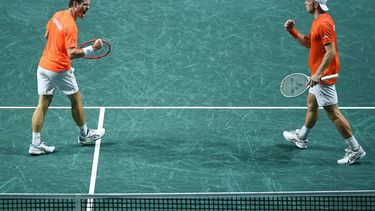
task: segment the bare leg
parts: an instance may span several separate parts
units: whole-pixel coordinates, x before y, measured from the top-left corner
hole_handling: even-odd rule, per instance
[[[352,130],[351,126],[347,120],[340,111],[337,104],[334,105],[326,106],[324,108],[327,114],[331,121],[332,121],[339,132],[344,139],[348,139],[348,138],[352,137]]]
[[[72,116],[77,125],[77,126],[81,126],[85,124],[86,122],[85,113],[83,107],[82,98],[80,94],[80,92],[78,92],[68,96],[71,102],[72,114]]]
[[[335,105],[325,106],[324,108],[327,114],[330,119],[334,124],[341,135],[345,140],[349,148],[345,150],[346,152],[345,156],[341,159],[340,159],[336,162],[341,165],[349,165],[354,163],[359,159],[365,156],[367,154],[366,153],[352,134],[352,130],[351,126],[347,120],[340,111],[338,106],[336,103]]]
[[[49,106],[52,101],[53,97],[53,95],[40,95],[39,98],[38,106],[36,108],[33,114],[32,121],[32,132],[36,132],[39,133],[41,132],[45,117],[47,111]]]
[[[82,145],[88,145],[93,143],[97,140],[101,138],[105,133],[105,129],[102,128],[97,130],[89,129],[84,130],[84,128],[87,128],[86,123],[85,113],[83,107],[82,99],[79,91],[76,93],[68,96],[71,102],[72,112],[73,118],[77,125],[80,129],[79,143]]]
[[[304,125],[301,128],[294,131],[284,131],[283,134],[284,137],[287,141],[294,142],[298,148],[304,149],[307,148],[308,135],[310,131],[314,126],[318,120],[318,117],[319,107],[316,100],[315,95],[314,95],[310,93],[308,94],[307,103],[307,108]]]
[[[29,150],[29,154],[33,155],[37,155],[54,152],[55,148],[54,146],[48,146],[44,143],[41,143],[40,136],[40,132],[41,132],[46,113],[48,110],[50,104],[51,104],[53,97],[53,95],[39,95],[39,100],[38,105],[35,110],[33,114],[32,121],[32,130],[33,134],[32,143],[30,146]]]
[[[305,120],[305,124],[304,122],[305,127],[309,128],[310,129],[314,127],[314,126],[318,120],[319,107],[316,100],[315,95],[314,95],[310,93],[308,94],[307,103],[307,108]]]

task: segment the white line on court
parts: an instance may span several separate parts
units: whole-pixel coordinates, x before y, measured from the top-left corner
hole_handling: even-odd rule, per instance
[[[89,194],[93,194],[95,193],[95,189],[97,172],[99,158],[99,154],[100,150],[101,139],[97,140],[96,141],[95,148],[94,152],[92,169],[91,176],[89,191]],[[100,107],[100,110],[98,124],[98,129],[103,129],[104,119],[105,113],[105,109],[104,107]],[[91,211],[91,210],[93,199],[88,199],[87,204],[87,211]]]
[[[308,108],[304,106],[300,107],[292,106],[287,107],[283,106],[257,106],[237,107],[215,106],[100,106],[102,107],[94,106],[88,106],[84,109],[117,109],[122,110],[120,109],[129,110],[169,110],[167,109],[176,110],[180,109],[191,110],[292,110],[305,109]],[[349,107],[340,107],[340,109],[345,110],[375,110],[375,107],[365,106]],[[37,107],[29,106],[0,106],[0,109],[34,109]],[[48,107],[51,109],[71,109],[71,107]]]

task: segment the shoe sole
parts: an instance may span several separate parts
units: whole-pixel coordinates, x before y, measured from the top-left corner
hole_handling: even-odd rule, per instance
[[[54,147],[52,151],[50,151],[45,149],[41,147],[42,148],[38,148],[34,147],[35,148],[29,148],[28,154],[29,153],[31,155],[39,155],[52,153],[56,150],[55,149]]]
[[[99,138],[95,139],[91,139],[82,141],[80,141],[80,137],[78,137],[78,143],[79,143],[83,146],[88,145],[92,145],[96,143],[94,142],[102,138],[105,134],[105,129],[103,133]]]
[[[53,152],[55,151],[53,151],[51,152],[43,150],[41,150],[37,152],[33,152],[29,151],[28,153],[31,155],[38,155],[49,154]]]
[[[341,165],[345,166],[350,165],[354,163],[365,156],[366,154],[366,153],[364,150],[362,154],[361,154],[357,157],[353,159],[352,159],[347,163],[339,163],[337,164]]]
[[[299,145],[299,143],[297,142],[291,141],[294,143],[295,143],[296,146],[301,149],[306,149],[307,147],[307,145]]]
[[[43,152],[29,152],[31,151],[27,152],[31,155],[39,155],[46,154],[46,152],[41,151]]]
[[[289,139],[285,137],[284,133],[283,136],[286,141],[294,143],[298,148],[302,149],[306,149],[307,147],[306,143],[305,145],[300,145],[300,143],[298,141],[290,140]]]
[[[78,143],[82,145],[82,146],[89,145],[93,145],[94,144],[96,140],[94,140],[80,141],[78,138]]]

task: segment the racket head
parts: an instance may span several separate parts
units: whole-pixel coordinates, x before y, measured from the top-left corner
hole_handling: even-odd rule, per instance
[[[309,77],[307,75],[300,73],[292,73],[294,74],[287,75],[281,82],[280,87],[280,91],[283,96],[291,98],[292,97],[296,97],[304,93],[309,87],[306,86],[307,82],[309,81]]]
[[[111,51],[111,44],[107,41],[103,39],[102,40],[103,45],[101,49],[95,51],[89,55],[86,55],[82,58],[89,59],[99,59],[104,57],[108,55]],[[97,39],[93,39],[85,42],[80,45],[79,48],[83,48],[92,45],[96,40]]]

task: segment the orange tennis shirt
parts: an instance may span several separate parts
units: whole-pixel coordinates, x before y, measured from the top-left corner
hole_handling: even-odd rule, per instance
[[[339,72],[339,59],[337,43],[335,28],[334,22],[329,14],[325,13],[313,21],[309,36],[311,44],[310,52],[309,57],[309,66],[311,74],[315,74],[316,71],[320,65],[326,52],[324,46],[329,43],[335,43],[336,56],[332,61],[328,68],[323,71],[322,76],[328,75],[335,74]],[[332,80],[321,81],[322,84],[326,84],[330,85],[335,84],[337,79],[330,79]]]
[[[67,52],[67,48],[77,48],[78,44],[78,29],[75,20],[71,14],[67,11],[59,11],[54,14],[47,24],[46,31],[46,35],[47,43],[45,47],[44,51],[39,63],[39,66],[48,70],[56,72],[66,71],[71,69],[71,60]]]

